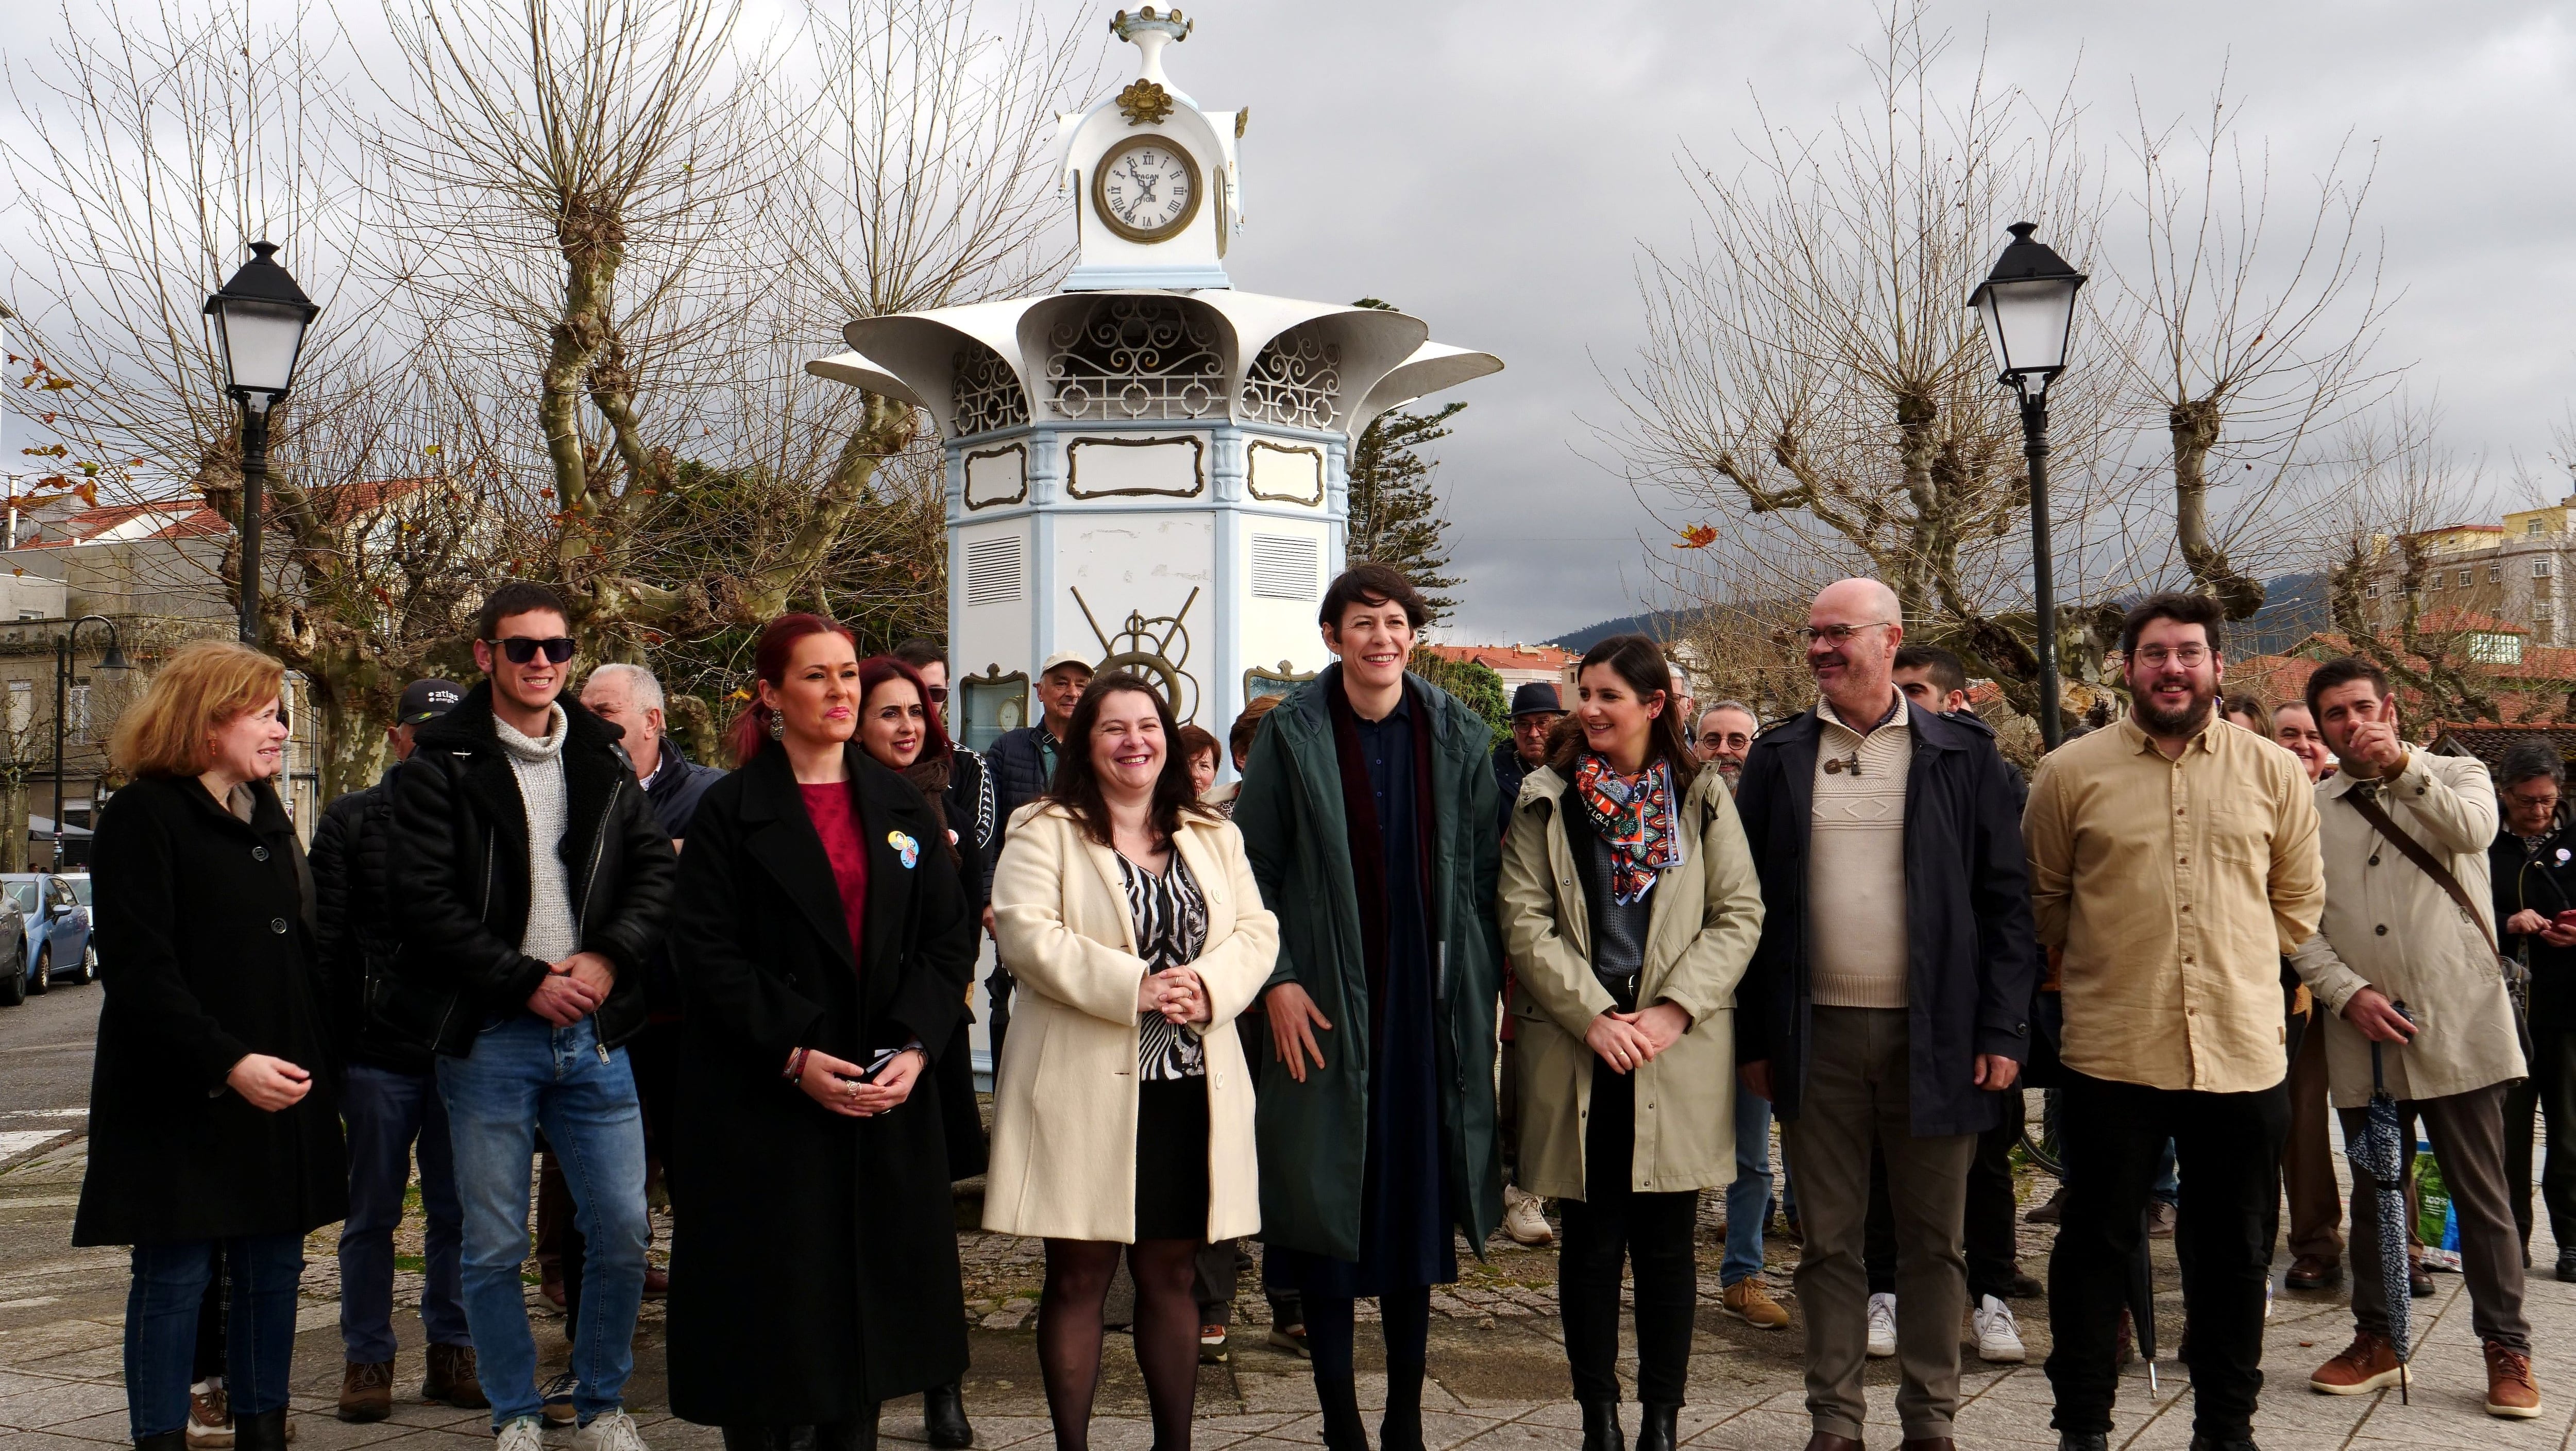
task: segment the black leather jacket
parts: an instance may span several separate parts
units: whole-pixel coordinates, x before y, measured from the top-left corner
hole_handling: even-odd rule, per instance
[[[347,793],[332,802],[317,825],[309,855],[316,897],[316,949],[326,979],[333,1032],[345,1057],[397,1072],[425,1074],[434,1070],[434,1053],[379,1015],[398,947],[391,862],[395,780],[403,765],[396,761],[375,786]]]
[[[419,728],[415,753],[398,777],[393,838],[402,940],[382,1016],[412,1041],[453,1056],[468,1056],[483,1024],[523,1012],[550,965],[520,951],[529,906],[528,831],[518,783],[495,733],[487,681],[448,714]],[[617,971],[612,992],[596,1014],[600,1042],[612,1048],[634,1035],[646,1021],[644,970],[665,925],[678,862],[645,794],[615,748],[617,732],[572,700],[564,699],[570,731],[562,756],[566,790],[566,826],[560,848],[573,892],[580,947],[607,956]]]

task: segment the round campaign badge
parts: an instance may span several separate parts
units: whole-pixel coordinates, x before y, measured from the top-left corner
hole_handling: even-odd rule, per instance
[[[889,833],[888,841],[896,850],[902,865],[908,870],[917,866],[920,850],[919,843],[913,838],[898,830]]]

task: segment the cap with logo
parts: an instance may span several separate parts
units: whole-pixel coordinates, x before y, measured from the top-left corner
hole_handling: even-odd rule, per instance
[[[1518,687],[1513,696],[1510,715],[1514,718],[1534,714],[1564,714],[1557,685],[1545,682],[1528,682]]]
[[[422,724],[446,713],[462,701],[466,690],[453,681],[433,678],[413,682],[406,687],[400,699],[396,724],[408,726]]]

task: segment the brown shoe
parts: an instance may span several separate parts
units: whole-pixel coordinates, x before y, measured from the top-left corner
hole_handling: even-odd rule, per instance
[[[369,1423],[385,1420],[390,1414],[392,1399],[392,1362],[347,1363],[336,1414],[341,1421],[356,1423]]]
[[[2542,1414],[2541,1399],[2532,1376],[2530,1356],[2488,1341],[2483,1347],[2487,1370],[2488,1386],[2485,1408],[2490,1416],[2519,1419],[2536,1418]]]
[[[2060,1222],[2065,1198],[2065,1189],[2061,1186],[2054,1191],[2046,1201],[2027,1212],[2024,1217],[2024,1222],[2036,1224],[2052,1224]]]
[[[2177,1206],[2158,1200],[2151,1203],[2146,1224],[2146,1234],[2148,1238],[2163,1239],[2174,1236],[2178,1215]]]
[[[421,1392],[422,1399],[462,1409],[487,1409],[490,1403],[479,1387],[477,1355],[473,1347],[432,1344],[427,1351],[428,1370]]]
[[[230,1451],[236,1441],[226,1388],[218,1385],[202,1393],[191,1390],[191,1407],[184,1438],[188,1451]]]
[[[2303,1255],[2296,1258],[2285,1279],[2286,1288],[2298,1291],[2317,1291],[2331,1289],[2339,1285],[2343,1278],[2343,1270],[2339,1261],[2315,1255]]]
[[[669,1287],[669,1278],[667,1270],[648,1265],[644,1278],[643,1298],[658,1300],[667,1297]]]
[[[1723,1312],[1758,1328],[1775,1329],[1786,1327],[1790,1319],[1788,1312],[1775,1302],[1757,1276],[1750,1276],[1722,1289],[1721,1308]]]
[[[2359,1395],[2399,1385],[2404,1372],[2387,1337],[2358,1331],[2350,1345],[2312,1374],[2309,1380],[2312,1390],[2331,1395]]]

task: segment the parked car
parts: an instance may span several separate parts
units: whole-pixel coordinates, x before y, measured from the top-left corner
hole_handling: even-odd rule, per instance
[[[14,1007],[24,1003],[31,989],[27,950],[28,933],[24,914],[13,891],[0,888],[0,1007]]]
[[[91,910],[84,900],[88,875],[32,873],[0,875],[0,895],[5,895],[20,920],[21,976],[26,994],[43,994],[58,978],[82,985],[96,980],[96,956],[91,940]]]

